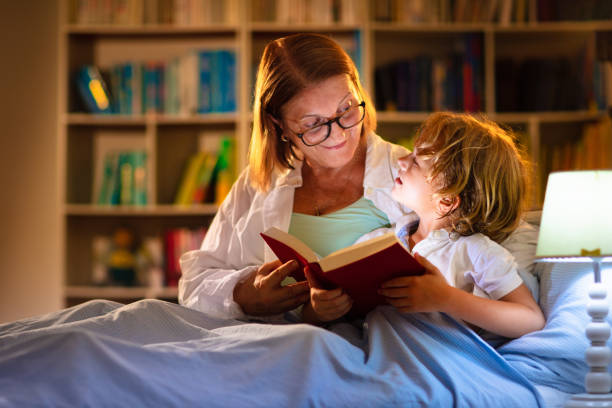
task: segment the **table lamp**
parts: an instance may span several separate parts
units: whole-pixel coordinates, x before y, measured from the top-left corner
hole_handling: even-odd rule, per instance
[[[585,381],[586,393],[574,395],[566,402],[566,407],[612,407],[612,379],[607,369],[612,355],[606,341],[610,336],[610,326],[607,322],[608,306],[606,288],[601,282],[601,263],[612,259],[612,170],[596,170],[592,171],[577,171],[553,172],[549,176],[546,190],[536,254],[538,261],[559,262],[593,262],[594,282],[589,292],[590,300],[586,310],[592,319],[586,328],[586,335],[592,344],[587,348],[585,357],[589,368]]]

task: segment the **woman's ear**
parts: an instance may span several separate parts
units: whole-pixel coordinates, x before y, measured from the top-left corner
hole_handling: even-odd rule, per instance
[[[283,127],[281,121],[271,114],[266,112],[265,114],[267,119],[273,123],[275,130],[279,135],[280,139],[284,142],[289,142],[289,141],[284,135]]]
[[[268,120],[272,121],[275,125],[281,127],[281,122],[275,116],[270,113],[266,112],[265,114]]]

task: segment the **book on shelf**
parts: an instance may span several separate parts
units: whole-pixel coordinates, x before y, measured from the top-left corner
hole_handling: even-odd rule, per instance
[[[373,8],[373,17],[375,21],[387,22],[391,21],[415,24],[444,22],[448,23],[497,22],[501,25],[530,22],[545,21],[569,21],[608,20],[612,18],[612,3],[608,0],[591,0],[587,1],[563,0],[375,0]]]
[[[111,96],[107,84],[100,71],[97,67],[91,65],[87,65],[79,68],[76,73],[75,77],[75,81],[78,92],[85,107],[90,113],[99,114],[105,114],[112,113]]]
[[[390,233],[341,249],[321,258],[305,244],[293,235],[273,227],[261,233],[266,243],[282,263],[292,260],[296,260],[302,269],[292,277],[299,281],[307,279],[311,286],[327,289],[341,287],[354,301],[352,312],[358,315],[362,316],[378,305],[385,303],[384,298],[377,293],[378,288],[384,282],[397,277],[422,274],[424,269],[401,243],[394,233]]]
[[[177,26],[199,27],[217,23],[235,23],[237,11],[237,0],[199,0],[195,1],[175,0],[136,0],[100,1],[70,0],[70,11],[71,21],[80,25],[94,25],[99,24],[125,26],[160,24],[171,24]]]
[[[600,120],[583,124],[582,133],[578,139],[573,138],[551,144],[543,144],[541,150],[541,155],[540,162],[545,174],[554,171],[608,169],[612,168],[612,122],[609,117],[603,116]]]
[[[490,22],[494,21],[498,18],[497,1],[467,0],[377,0],[373,11],[375,21],[408,23],[412,24],[429,23],[474,22]]]
[[[550,57],[532,57],[519,60],[511,58],[498,58],[495,63],[496,79],[496,110],[500,112],[509,111],[513,112],[524,111],[543,111],[604,110],[612,104],[612,91],[609,86],[612,82],[612,72],[608,62],[595,61],[595,51],[586,46],[578,55],[572,56]]]
[[[483,107],[484,95],[484,84],[482,54],[482,36],[478,34],[462,34],[461,43],[466,52],[460,53],[454,53],[443,56],[421,55],[395,61],[379,66],[375,68],[375,88],[376,106],[378,110],[395,111],[463,110],[471,112],[481,111]]]
[[[174,201],[175,205],[185,206],[207,202],[219,204],[226,196],[235,179],[235,160],[234,137],[224,132],[202,132],[199,136],[199,146],[198,151],[191,155],[187,160],[179,182]]]
[[[131,151],[110,151],[105,154],[104,159],[102,179],[99,183],[97,198],[94,202],[99,205],[130,205],[143,206],[147,204],[146,167],[146,152],[141,150],[133,150]]]
[[[233,50],[221,49],[216,50],[203,50],[198,53],[198,80],[197,89],[199,89],[197,97],[197,113],[223,112],[232,112],[236,110],[236,70],[235,53]]]
[[[176,287],[181,276],[181,272],[179,260],[181,255],[189,251],[199,249],[206,234],[207,229],[201,228],[193,230],[186,228],[175,228],[166,231],[164,235],[165,273],[165,285],[169,287]]]
[[[130,133],[110,132],[99,131],[94,140],[94,164],[92,198],[91,202],[100,205],[132,205],[143,206],[148,204],[148,184],[147,156],[144,135]]]
[[[252,21],[259,22],[274,22],[284,24],[318,24],[320,25],[338,23],[347,24],[352,24],[363,22],[364,15],[360,1],[350,0],[252,0]]]
[[[91,66],[84,67],[76,79],[80,91],[90,111],[94,113],[112,113],[126,115],[140,115],[146,113],[158,113],[188,115],[211,113],[236,112],[236,58],[234,50],[219,48],[221,49],[193,49],[183,55],[164,61],[155,60],[131,61],[113,65],[104,70]],[[86,80],[91,77],[91,81],[99,81],[90,86]],[[108,71],[108,86],[103,78]]]
[[[221,141],[217,160],[211,176],[214,181],[215,190],[213,202],[218,205],[220,205],[229,193],[235,179],[235,151],[233,138],[224,137]]]
[[[206,180],[203,174],[207,172],[211,174],[214,167],[214,162],[216,158],[212,153],[201,151],[190,156],[185,166],[179,187],[174,200],[174,205],[189,205],[197,203],[193,198],[203,196],[211,176]]]

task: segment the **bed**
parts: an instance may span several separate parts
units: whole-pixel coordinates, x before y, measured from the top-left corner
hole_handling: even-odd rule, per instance
[[[280,324],[219,320],[197,311],[159,300],[145,300],[126,305],[104,300],[93,301],[44,316],[21,320],[0,326],[0,407],[47,406],[101,406],[316,407],[424,407],[560,407],[570,394],[584,391],[583,380],[588,369],[583,355],[588,344],[585,336],[587,291],[593,279],[590,264],[539,265],[539,302],[547,318],[546,328],[494,348],[463,325],[440,313],[401,315],[389,307],[379,307],[368,315],[363,324],[337,323],[325,329],[302,324]],[[604,281],[611,291],[611,281],[604,272]]]

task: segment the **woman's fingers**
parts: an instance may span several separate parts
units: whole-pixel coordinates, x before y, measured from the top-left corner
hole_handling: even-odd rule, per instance
[[[293,296],[289,298],[282,300],[276,304],[277,308],[282,312],[292,310],[296,308],[301,305],[305,304],[310,299],[310,295],[307,291],[305,294]]]
[[[310,288],[308,282],[304,281],[291,284],[280,288],[278,292],[278,296],[280,301],[285,301],[297,298],[306,298],[303,303],[310,298]]]
[[[298,268],[299,264],[294,260],[292,260],[280,265],[280,261],[276,261],[272,263],[265,264],[264,266],[270,266],[274,268],[272,270],[268,270],[268,268],[261,270],[259,281],[259,287],[267,286],[272,287],[280,287],[281,282],[294,271]]]

